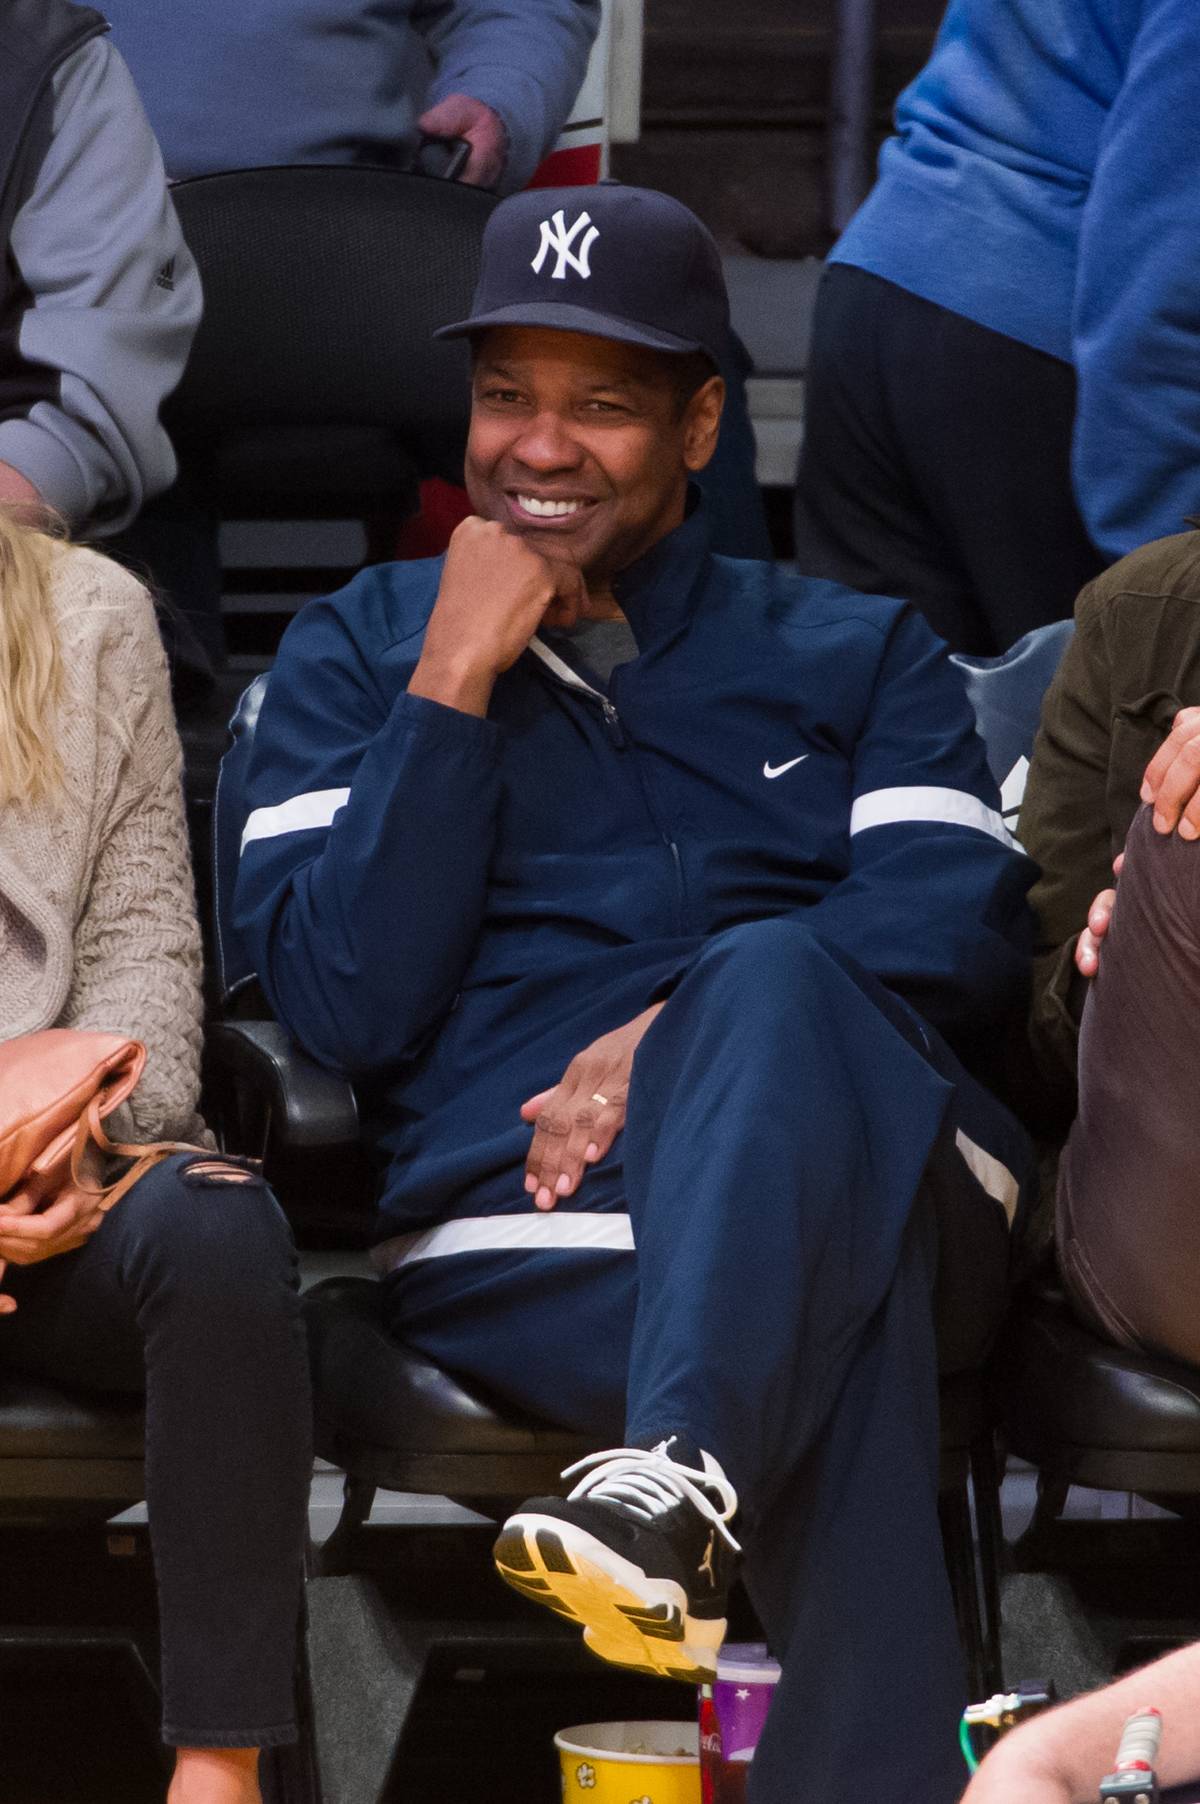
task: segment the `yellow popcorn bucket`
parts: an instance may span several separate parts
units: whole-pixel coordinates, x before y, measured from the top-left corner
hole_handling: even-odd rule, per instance
[[[587,1724],[564,1729],[554,1736],[559,1755],[565,1804],[700,1804],[699,1734],[696,1722],[643,1721]]]

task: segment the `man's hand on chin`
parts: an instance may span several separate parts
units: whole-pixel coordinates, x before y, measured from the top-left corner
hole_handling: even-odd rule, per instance
[[[410,694],[422,695],[467,713],[485,717],[496,678],[516,661],[541,626],[570,627],[586,610],[587,590],[578,566],[548,559],[526,541],[498,523],[472,515],[459,524],[451,538],[439,590],[426,631],[422,654],[408,686]]]
[[[539,1209],[551,1210],[559,1199],[575,1192],[588,1166],[602,1160],[624,1125],[633,1058],[642,1039],[664,1004],[658,1002],[625,1025],[597,1039],[571,1061],[559,1084],[528,1099],[521,1107],[521,1117],[535,1127],[526,1165],[525,1187]]]

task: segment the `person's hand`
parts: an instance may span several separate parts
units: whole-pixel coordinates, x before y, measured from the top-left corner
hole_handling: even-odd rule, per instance
[[[38,1263],[83,1245],[104,1221],[104,1196],[71,1186],[58,1201],[35,1213],[13,1204],[0,1205],[0,1278],[7,1264],[22,1266]],[[10,1313],[17,1307],[13,1299],[0,1296],[0,1313]]]
[[[1171,732],[1146,768],[1140,792],[1142,802],[1153,805],[1153,825],[1156,831],[1165,835],[1176,829],[1185,841],[1200,838],[1200,707],[1188,707],[1177,711]]]
[[[658,1002],[625,1025],[599,1038],[573,1058],[559,1084],[528,1099],[521,1107],[521,1117],[535,1126],[526,1165],[525,1188],[540,1210],[551,1210],[559,1199],[575,1192],[587,1166],[603,1159],[625,1122],[627,1098],[634,1053],[663,1004]]]
[[[484,716],[496,678],[516,661],[540,626],[572,626],[587,608],[587,590],[578,566],[552,561],[497,522],[471,516],[461,522],[452,535],[435,604],[427,626],[422,652],[408,691]]]
[[[23,473],[7,463],[0,461],[0,507],[13,514],[24,524],[40,530],[51,523],[51,513],[39,491]]]
[[[504,171],[508,149],[507,133],[501,118],[486,104],[464,93],[452,93],[424,113],[417,121],[420,130],[432,137],[454,137],[466,140],[471,146],[470,157],[460,178],[464,183],[489,188],[495,187]]]
[[[21,1200],[3,1205],[5,1214],[24,1215],[33,1213],[34,1203],[27,1197],[22,1197]],[[0,1316],[15,1313],[18,1306],[15,1299],[4,1292],[0,1292]],[[0,1282],[2,1284],[8,1261],[0,1259]]]
[[[1116,899],[1116,888],[1106,888],[1097,894],[1089,909],[1087,924],[1077,938],[1074,956],[1075,967],[1086,977],[1093,978],[1098,971],[1101,945],[1108,932]],[[1113,862],[1114,875],[1119,878],[1125,855],[1122,851]]]

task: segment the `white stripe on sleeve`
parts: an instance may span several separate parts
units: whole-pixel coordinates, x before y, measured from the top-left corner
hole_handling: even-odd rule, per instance
[[[302,793],[276,805],[255,809],[248,818],[242,835],[241,848],[243,852],[249,843],[298,831],[329,826],[338,810],[346,804],[350,794],[349,787]]]
[[[884,825],[923,822],[934,822],[969,827],[985,833],[1014,849],[1020,848],[1008,831],[1000,815],[968,792],[936,786],[910,786],[876,790],[857,797],[852,805],[849,830],[851,835]]]
[[[472,1252],[588,1250],[632,1251],[635,1247],[629,1214],[558,1211],[533,1212],[453,1220],[423,1231],[395,1237],[372,1250],[372,1260],[381,1270],[390,1271],[420,1261]]]

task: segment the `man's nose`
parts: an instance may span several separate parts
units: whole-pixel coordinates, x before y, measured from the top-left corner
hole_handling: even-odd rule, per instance
[[[576,468],[581,461],[583,453],[566,423],[558,413],[544,412],[532,419],[510,449],[515,459],[531,470],[543,473],[555,470]]]

